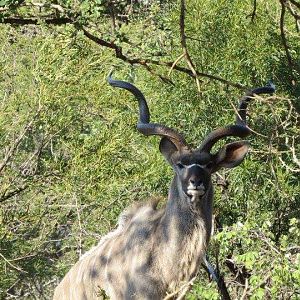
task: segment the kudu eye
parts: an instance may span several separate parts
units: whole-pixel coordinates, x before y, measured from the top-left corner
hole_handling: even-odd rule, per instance
[[[181,163],[177,163],[176,165],[179,169],[183,169],[184,167],[185,166]]]

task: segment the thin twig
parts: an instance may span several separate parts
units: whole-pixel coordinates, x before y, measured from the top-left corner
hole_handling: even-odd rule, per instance
[[[284,27],[285,17],[286,9],[286,5],[285,7],[286,1],[284,0],[280,0],[281,6],[280,25],[280,29],[282,42],[286,55],[290,72],[291,77],[292,85],[295,85],[295,80],[293,77],[293,63],[291,55],[289,51],[289,47],[288,45]]]
[[[300,9],[300,3],[299,3],[294,0],[289,0],[289,2],[290,2],[295,6]]]
[[[186,293],[193,284],[197,277],[195,276],[188,282],[181,285],[178,289],[164,297],[163,300],[167,300],[175,298],[173,297],[177,295],[179,296],[175,299],[178,300],[183,299]]]
[[[23,3],[16,8],[25,7],[33,7],[46,8],[50,8],[55,10],[61,13],[64,13],[65,11],[65,7],[64,9],[61,5],[49,3],[44,3],[33,2],[29,3]],[[3,12],[11,10],[11,8],[6,6],[7,7],[0,7],[0,13]]]
[[[295,20],[296,28],[297,32],[300,32],[300,15],[297,14],[294,10],[294,8],[293,8],[291,3],[289,2],[288,1],[288,5],[287,7],[290,13],[294,18]]]
[[[30,2],[32,3],[27,3],[24,5],[29,6],[36,6],[40,8],[51,8],[56,10],[61,13],[64,13],[65,11],[65,10],[61,5],[49,3],[45,2],[47,3]]]
[[[190,69],[184,67],[178,66],[173,62],[167,61],[168,62],[149,59],[137,58],[131,58],[124,55],[122,47],[116,44],[112,41],[107,41],[103,39],[99,38],[92,34],[85,28],[81,26],[74,20],[69,17],[53,18],[45,18],[41,19],[33,18],[26,18],[14,17],[12,18],[3,18],[0,23],[23,25],[33,24],[38,25],[40,21],[42,21],[49,25],[62,25],[70,23],[74,25],[77,29],[82,30],[85,36],[97,44],[101,46],[109,48],[115,51],[115,56],[119,59],[124,61],[132,65],[137,64],[145,66],[150,64],[155,65],[161,66],[165,66],[186,74],[194,78],[201,77],[207,78],[211,80],[215,80],[227,85],[232,86],[236,88],[244,90],[249,88],[241,84],[227,80],[219,76],[196,71],[190,63],[191,59],[189,62]]]
[[[170,79],[163,76],[154,71],[148,64],[144,64],[146,65],[142,65],[147,71],[155,76],[159,77],[163,82],[174,85],[174,83]]]
[[[13,264],[12,264],[10,260],[6,259],[6,258],[0,251],[0,257],[2,257],[6,263],[12,267],[14,269],[20,272],[25,273],[29,273],[25,271],[19,267]]]
[[[242,121],[242,118],[239,113],[236,107],[230,99],[229,98],[229,102],[235,112],[235,113]],[[254,130],[249,127],[248,127],[251,132],[256,135],[260,136],[264,138],[266,138],[268,137]],[[256,97],[252,97],[250,98],[254,98]]]
[[[6,193],[7,191],[4,192],[0,197],[0,203],[1,203],[8,200],[9,199],[19,194],[24,191],[30,186],[26,185],[23,185],[25,186],[22,186],[14,190],[9,192],[10,193]]]
[[[77,197],[78,196],[74,195],[76,208],[77,217],[79,229],[79,237],[78,235],[79,241],[79,257],[83,256],[82,255],[82,228],[81,221],[80,210],[79,210]]]
[[[249,286],[248,282],[248,278],[246,278],[245,281],[245,285],[243,293],[240,299],[241,300],[247,299],[248,286]]]
[[[3,170],[8,163],[12,157],[23,139],[32,126],[34,122],[38,116],[41,110],[41,107],[39,107],[36,113],[33,117],[31,121],[25,126],[23,130],[20,134],[15,140],[5,156],[1,164],[0,165],[0,172]]]
[[[252,230],[250,230],[250,233],[260,240],[264,242],[267,246],[277,254],[281,254],[280,250],[275,247],[275,246],[271,244],[267,237],[266,237],[262,231]]]
[[[184,53],[182,53],[173,63],[168,73],[168,76],[170,76],[172,71],[179,61],[184,57]]]
[[[278,157],[278,158],[283,166],[288,170],[294,173],[300,173],[300,168],[295,169],[290,167],[290,166],[285,163],[283,159],[279,156]]]
[[[300,167],[300,161],[297,157],[295,151],[295,139],[296,138],[292,137],[293,142],[292,140],[292,144],[290,147],[288,144],[288,139],[286,136],[286,143],[287,147],[291,150],[293,159],[293,162]]]
[[[257,3],[257,1],[255,0],[253,0],[253,10],[251,14],[247,15],[247,19],[249,17],[251,17],[251,21],[254,22],[254,18],[256,17]]]
[[[185,32],[185,11],[186,9],[185,4],[185,0],[181,0],[180,19],[180,27],[181,45],[183,50],[183,54],[186,59],[188,65],[195,79],[197,86],[197,87],[199,94],[201,90],[200,87],[200,82],[198,78],[198,75],[195,68],[194,63],[193,63],[189,53],[187,47]]]

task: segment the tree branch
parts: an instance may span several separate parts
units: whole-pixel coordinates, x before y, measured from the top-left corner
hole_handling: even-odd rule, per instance
[[[192,73],[197,85],[198,92],[200,92],[200,84],[197,73],[195,69],[194,63],[193,63],[188,51],[187,46],[185,32],[185,11],[186,9],[185,4],[185,0],[181,0],[180,20],[180,27],[181,45],[183,50],[183,54]]]
[[[251,17],[251,21],[253,22],[255,17],[256,17],[257,5],[257,1],[255,0],[253,0],[253,10],[251,14],[247,15],[247,19],[249,17]]]
[[[7,17],[9,18],[4,18],[1,20],[0,18],[0,23],[15,25],[38,25],[41,21],[44,22],[49,25],[64,25],[69,23],[73,23],[73,21],[69,18],[65,17],[57,18],[33,18],[11,17]]]
[[[130,58],[124,55],[121,47],[117,45],[113,42],[108,42],[93,35],[89,32],[86,29],[82,28],[84,35],[96,43],[102,46],[107,47],[114,50],[116,54],[116,57],[122,60],[131,64],[137,64],[145,66],[145,65],[152,64],[154,65],[171,67],[176,70],[184,73],[194,78],[196,77],[191,70],[180,66],[174,65],[174,62],[167,62],[148,59],[136,58]],[[243,90],[248,89],[248,87],[241,84],[230,81],[218,76],[208,74],[195,70],[197,76],[205,77],[214,80],[219,81],[223,83]]]
[[[291,55],[289,51],[289,47],[287,41],[284,28],[285,14],[286,10],[285,3],[286,5],[286,0],[280,0],[281,6],[280,26],[281,37],[283,46],[285,51],[291,76],[292,85],[296,85],[295,80],[293,74],[293,63]]]
[[[9,199],[19,194],[28,188],[28,185],[24,185],[24,186],[18,188],[13,191],[10,192],[6,194],[5,192],[0,198],[0,203],[4,202]]]
[[[300,9],[300,3],[299,3],[294,0],[289,0],[289,2],[290,2],[295,6]]]
[[[19,145],[27,133],[30,129],[40,112],[41,108],[42,107],[39,107],[36,113],[33,117],[31,121],[26,125],[21,133],[15,140],[5,156],[2,162],[1,164],[0,162],[0,174],[2,171],[6,166],[14,154],[16,150],[17,150]]]
[[[3,18],[0,23],[22,25],[37,25],[41,22],[44,22],[49,25],[62,25],[70,23],[74,25],[78,30],[82,30],[85,36],[97,44],[104,47],[109,48],[115,51],[115,56],[119,59],[132,65],[137,64],[146,67],[150,65],[164,66],[186,74],[192,77],[196,80],[198,88],[199,90],[199,81],[198,77],[202,77],[221,82],[222,83],[240,89],[245,90],[249,88],[241,84],[230,81],[218,76],[205,73],[196,70],[187,51],[187,49],[184,53],[190,69],[176,65],[174,61],[168,62],[149,59],[137,58],[131,58],[125,55],[124,55],[122,47],[118,45],[113,41],[107,41],[103,39],[99,38],[92,34],[85,28],[77,24],[76,21],[68,17],[54,18],[46,18],[42,19],[34,18],[28,18],[14,17],[12,18]],[[184,30],[183,33],[182,46],[186,49]]]
[[[293,7],[292,6],[291,2],[288,2],[288,4],[287,8],[292,16],[294,17],[295,21],[296,28],[297,32],[300,32],[300,25],[299,23],[300,19],[300,15],[296,13]]]

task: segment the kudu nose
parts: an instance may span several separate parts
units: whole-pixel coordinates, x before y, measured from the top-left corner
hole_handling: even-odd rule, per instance
[[[202,181],[201,180],[191,179],[190,178],[190,182],[193,186],[198,187],[200,187],[202,185]]]

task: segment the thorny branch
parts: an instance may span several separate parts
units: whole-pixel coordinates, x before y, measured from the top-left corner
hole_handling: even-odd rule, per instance
[[[280,97],[273,97],[274,101],[276,99],[282,102],[285,101],[287,104],[286,111],[287,111],[286,115],[283,120],[279,119],[276,126],[275,126],[273,131],[276,145],[284,144],[286,148],[284,151],[278,151],[275,146],[269,145],[272,147],[271,152],[274,153],[284,167],[288,170],[293,173],[300,173],[300,159],[298,158],[296,153],[298,149],[295,145],[297,145],[298,136],[292,135],[288,137],[284,135],[283,137],[280,133],[281,131],[286,132],[291,124],[299,124],[300,121],[299,116],[295,109],[291,100]],[[288,156],[290,161],[290,165],[283,159],[283,155]],[[273,108],[273,105],[269,105],[273,115],[275,116],[276,114]],[[268,98],[263,101],[267,101],[272,98]],[[273,143],[271,139],[270,143]],[[285,142],[279,142],[283,140]],[[263,99],[258,99],[261,101]],[[295,169],[294,164],[296,167]]]
[[[65,10],[61,5],[50,3],[44,3],[32,2],[30,3],[23,3],[20,5],[18,6],[27,7],[36,7],[40,9],[43,8],[50,8],[55,10],[61,13],[64,13],[65,11]],[[3,12],[9,11],[11,9],[8,7],[0,7],[0,13]]]
[[[24,185],[12,191],[8,192],[9,193],[4,192],[3,195],[0,196],[0,203],[5,201],[19,194],[24,191],[28,188],[28,185]]]
[[[294,0],[279,0],[281,6],[280,23],[279,25],[280,29],[281,36],[282,42],[286,55],[291,76],[291,81],[292,85],[296,85],[295,79],[293,75],[293,71],[295,67],[292,57],[290,52],[288,43],[284,26],[285,22],[286,8],[294,18],[295,20],[297,32],[300,32],[300,15],[295,12],[295,8],[296,8],[300,9],[300,3],[299,3]],[[251,14],[247,15],[247,17],[251,17],[251,21],[253,22],[255,17],[256,17],[257,7],[257,0],[253,0],[253,10]]]
[[[247,299],[247,293],[249,285],[248,283],[248,279],[246,277],[245,284],[245,285],[243,293],[241,297],[241,300]]]

